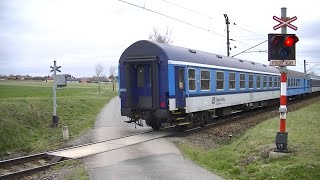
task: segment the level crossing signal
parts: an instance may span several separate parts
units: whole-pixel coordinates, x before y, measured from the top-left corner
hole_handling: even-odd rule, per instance
[[[299,41],[298,37],[294,34],[268,34],[268,60],[294,60],[296,59],[295,50],[295,44]]]

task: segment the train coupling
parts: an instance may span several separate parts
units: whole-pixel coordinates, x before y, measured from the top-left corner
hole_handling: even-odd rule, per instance
[[[136,129],[136,125],[143,127],[143,121],[140,119],[133,119],[131,117],[129,121],[125,121],[123,122],[130,123],[135,123],[135,127]]]

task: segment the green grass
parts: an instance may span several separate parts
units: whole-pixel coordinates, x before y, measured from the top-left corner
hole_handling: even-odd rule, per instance
[[[85,180],[89,179],[89,175],[85,166],[82,161],[78,160],[68,160],[70,161],[63,162],[58,164],[53,167],[52,171],[55,172],[61,172],[62,169],[67,170],[65,169],[69,169],[71,170],[67,173],[65,173],[61,179],[72,180],[76,179],[77,180]]]
[[[51,128],[53,105],[52,94],[52,84],[40,82],[16,81],[0,81],[0,156],[4,155],[8,152],[13,152],[24,151],[31,152],[48,150],[60,147],[63,145],[61,128]],[[111,99],[117,95],[117,91],[113,92],[111,84],[101,84],[101,94],[98,93],[98,84],[72,84],[57,91],[57,113],[59,117],[59,121],[60,125],[68,126],[69,132],[71,138],[76,137],[80,134],[93,127],[96,115],[101,109]]]
[[[228,179],[318,179],[320,176],[320,132],[320,102],[319,102],[294,112],[287,113],[287,131],[289,132],[288,149],[293,152],[288,156],[276,159],[267,157],[274,146],[275,137],[279,124],[279,118],[274,118],[264,122],[249,130],[245,134],[239,138],[234,140],[228,145],[224,145],[216,149],[208,150],[204,150],[193,146],[189,144],[179,144],[179,147],[186,156],[200,165],[215,173]]]

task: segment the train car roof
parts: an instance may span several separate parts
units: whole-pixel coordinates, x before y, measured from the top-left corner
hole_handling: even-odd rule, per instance
[[[320,80],[320,76],[311,74],[309,75],[310,79]]]
[[[259,63],[244,60],[215,54],[201,51],[187,48],[180,47],[162,43],[154,42],[146,40],[142,40],[136,42],[128,47],[124,52],[121,57],[119,61],[121,64],[125,61],[128,56],[133,56],[146,55],[162,57],[160,60],[168,60],[181,61],[193,64],[197,63],[197,64],[201,65],[201,64],[232,68],[238,69],[249,70],[253,71],[269,73],[280,74],[277,68]]]
[[[304,78],[308,77],[308,75],[304,73],[297,71],[291,70],[287,70],[287,76],[289,77]]]

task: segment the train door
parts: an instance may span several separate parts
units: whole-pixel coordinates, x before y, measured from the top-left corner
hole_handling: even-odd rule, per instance
[[[152,107],[152,87],[151,72],[151,68],[150,64],[138,64],[140,65],[136,65],[135,69],[136,75],[136,82],[135,96],[137,104],[138,107],[142,109],[151,109]]]
[[[184,75],[185,69],[182,67],[175,67],[175,85],[176,103],[176,108],[185,108],[186,104],[185,95],[185,82]]]
[[[159,108],[159,63],[156,58],[157,57],[151,56],[140,56],[138,57],[128,57],[125,62],[125,77],[123,77],[125,80],[126,92],[127,100],[125,104],[127,108],[148,109],[155,109]]]

